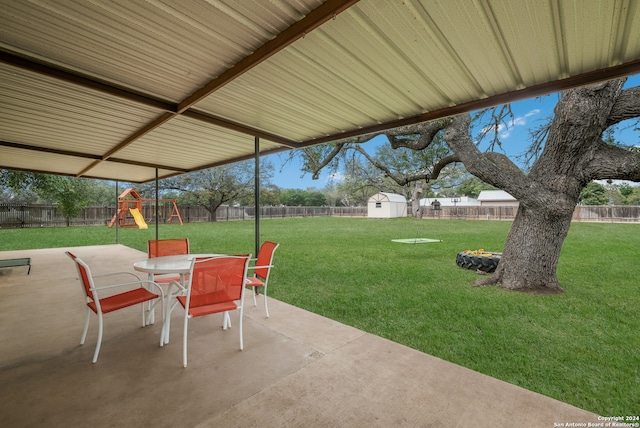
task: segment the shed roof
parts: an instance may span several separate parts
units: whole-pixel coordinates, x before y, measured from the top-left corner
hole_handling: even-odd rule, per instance
[[[402,203],[406,204],[406,199],[403,195],[392,193],[380,192],[373,195],[369,198],[369,202],[387,202]]]
[[[545,2],[516,2],[509,0],[405,0],[282,0],[274,2],[131,0],[66,1],[0,1],[0,167],[136,182],[165,177],[253,157],[258,137],[260,153],[269,154],[401,126],[640,72],[640,1],[569,0]]]

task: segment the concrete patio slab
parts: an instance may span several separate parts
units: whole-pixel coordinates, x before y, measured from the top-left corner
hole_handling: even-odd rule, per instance
[[[244,334],[245,350],[239,351],[237,321],[233,315],[234,328],[223,332],[221,316],[206,317],[189,322],[189,367],[182,368],[182,322],[180,310],[173,312],[170,344],[159,347],[160,323],[140,328],[140,310],[133,308],[106,316],[103,344],[98,363],[91,364],[98,329],[93,319],[85,345],[79,345],[84,317],[84,302],[73,264],[60,249],[0,252],[0,258],[32,257],[32,273],[27,276],[24,267],[0,270],[0,419],[5,427],[119,427],[123,426],[188,427],[396,427],[552,427],[570,423],[598,423],[597,415],[484,375],[275,300],[270,300],[271,318],[265,318],[263,306],[247,303]],[[98,273],[132,269],[132,263],[145,257],[144,253],[119,245],[71,248]]]

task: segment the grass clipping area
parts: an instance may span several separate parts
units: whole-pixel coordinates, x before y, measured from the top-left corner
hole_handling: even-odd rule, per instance
[[[558,269],[559,280],[567,292],[561,295],[543,296],[511,292],[494,287],[472,288],[477,272],[456,267],[456,253],[469,248],[481,248],[501,252],[511,223],[502,221],[421,220],[420,235],[437,238],[443,242],[429,245],[401,245],[390,241],[415,234],[415,219],[319,218],[262,220],[261,239],[279,242],[269,289],[270,296],[382,337],[601,415],[636,415],[640,407],[640,316],[639,262],[640,224],[574,223],[563,246]],[[161,225],[160,238],[189,237],[192,252],[254,253],[254,223],[250,221]],[[107,244],[115,243],[115,231],[105,226],[8,230],[0,230],[0,250]],[[148,230],[119,229],[120,243],[146,252],[146,240],[155,238],[155,227],[151,224]]]

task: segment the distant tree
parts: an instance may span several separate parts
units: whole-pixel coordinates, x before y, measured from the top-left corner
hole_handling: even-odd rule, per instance
[[[598,183],[594,182],[590,182],[582,191],[578,199],[578,204],[589,205],[604,205],[608,204],[607,190],[604,186]]]
[[[254,177],[255,173],[253,161],[246,161],[207,169],[177,176],[159,181],[159,189],[178,192],[183,202],[188,201],[204,207],[210,214],[210,219],[216,222],[216,214],[219,207],[223,205],[237,203],[253,195],[255,184]],[[272,178],[273,169],[270,162],[265,161],[261,162],[261,179],[267,186]]]
[[[476,177],[471,176],[471,177],[463,181],[460,185],[455,188],[455,193],[458,195],[463,195],[472,198],[477,198],[482,190],[493,190],[497,189],[493,186],[484,182]]]
[[[272,184],[261,184],[260,189],[260,206],[271,206],[280,205],[281,194],[281,190],[279,187]],[[242,206],[255,206],[255,198],[254,194],[244,194],[237,199],[237,203]]]
[[[631,186],[628,184],[623,184],[618,186],[619,191],[621,200],[621,204],[626,205],[640,205],[640,186]]]
[[[31,178],[33,174],[28,172],[0,169],[0,191],[1,202],[6,203],[22,204],[31,203],[38,203],[39,195],[35,192],[35,188],[31,184]]]
[[[323,189],[323,193],[325,197],[328,206],[343,206],[342,200],[342,196],[338,188],[338,184],[335,183],[331,183]]]
[[[91,191],[91,198],[92,200],[91,205],[104,206],[113,206],[117,205],[117,200],[116,189],[115,185],[104,181],[95,181]]]
[[[632,192],[632,193],[628,195],[625,199],[625,204],[628,205],[640,206],[640,187],[633,187]]]
[[[261,186],[260,193],[260,202],[261,206],[276,206],[281,204],[281,190],[278,186],[272,185],[266,186]],[[250,201],[247,205],[253,205],[255,201]]]
[[[622,198],[628,198],[632,193],[633,195],[633,187],[632,187],[627,184],[624,184],[620,186],[619,187],[620,194],[624,197]]]
[[[290,206],[306,206],[306,191],[301,189],[286,189],[282,191],[281,197],[281,201],[283,205]]]
[[[357,156],[353,156],[344,163],[344,176],[342,181],[335,186],[336,200],[343,206],[361,206],[366,205],[369,198],[372,194],[389,189],[389,184],[384,178],[372,165],[365,163],[365,160]]]
[[[305,206],[323,206],[327,205],[326,197],[322,192],[318,191],[308,191],[305,200]]]
[[[290,206],[323,206],[327,205],[326,195],[323,192],[312,189],[305,190],[299,189],[284,189],[281,193],[280,200],[283,205]]]
[[[1,183],[15,194],[37,194],[40,201],[55,203],[65,218],[67,226],[71,225],[70,220],[78,216],[84,208],[91,205],[95,200],[96,181],[87,179],[27,172],[2,170]]]

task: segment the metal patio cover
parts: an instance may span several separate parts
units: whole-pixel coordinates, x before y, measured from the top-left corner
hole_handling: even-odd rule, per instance
[[[640,72],[640,0],[363,0],[359,1],[271,0],[0,0],[0,168],[16,169],[141,183],[163,177],[252,158],[257,136],[261,154],[273,153],[419,122]]]

